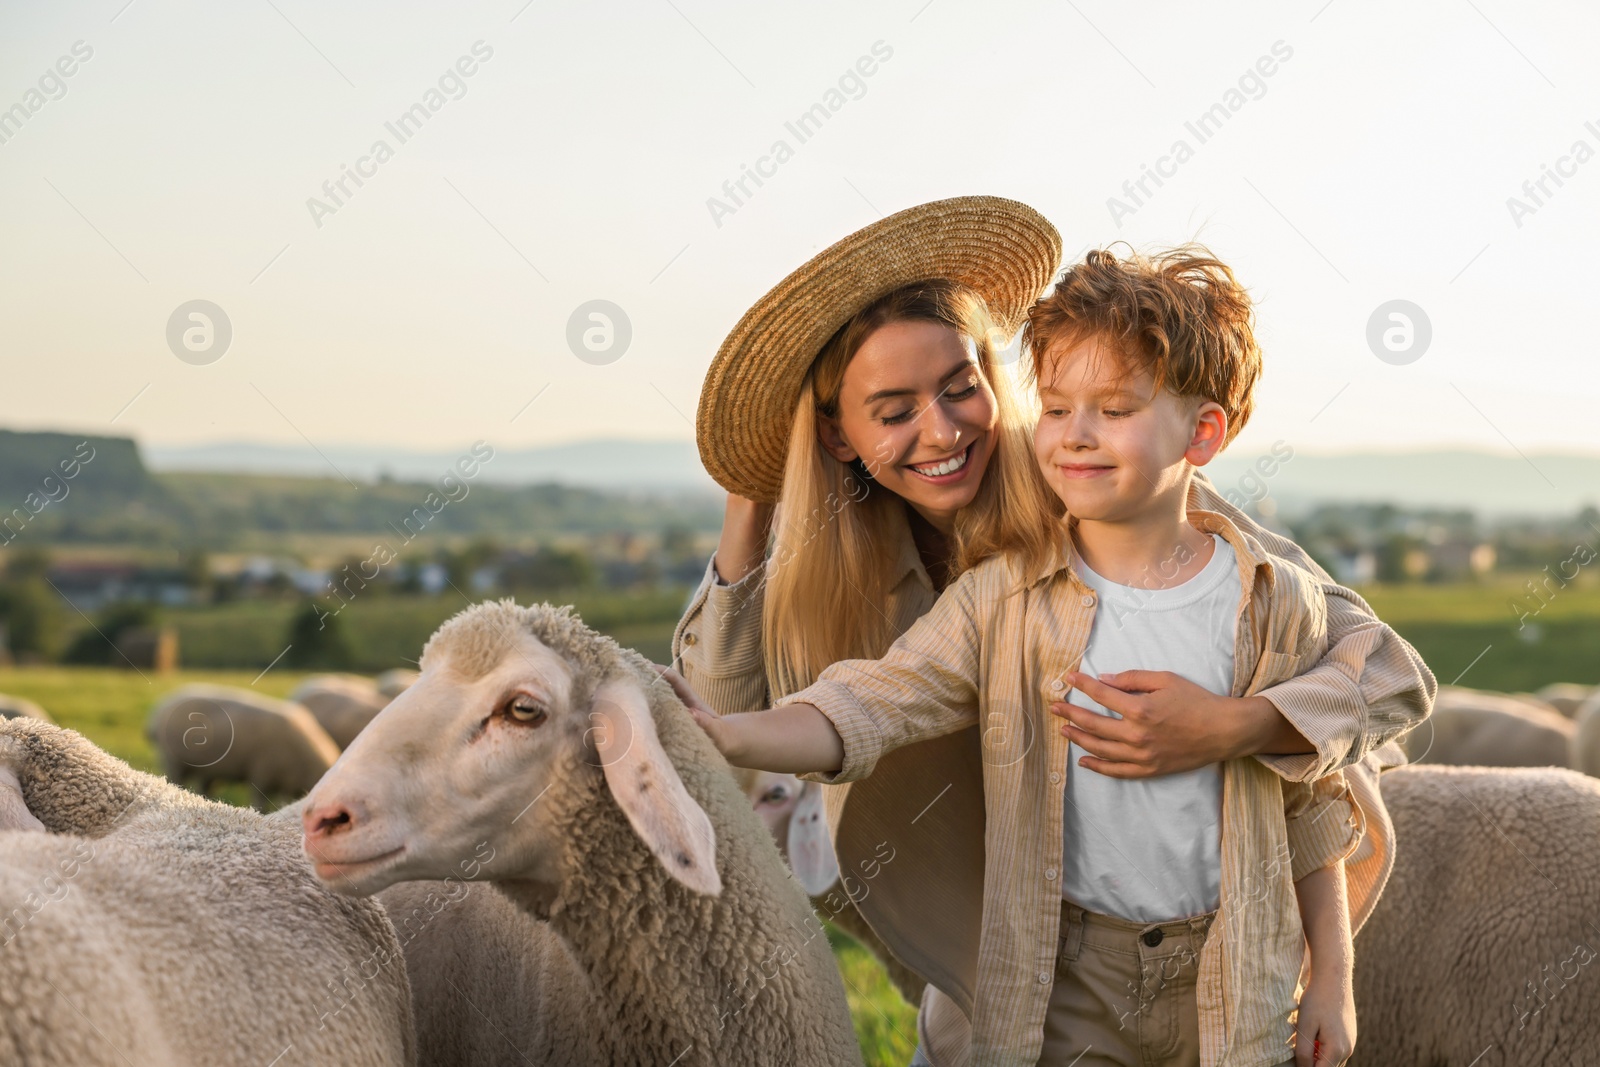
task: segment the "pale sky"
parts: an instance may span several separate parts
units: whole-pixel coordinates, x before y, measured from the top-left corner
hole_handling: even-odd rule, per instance
[[[1600,386],[1590,320],[1600,199],[1600,77],[1592,54],[1600,13],[1573,3],[1521,6],[1502,0],[1226,4],[838,2],[767,4],[672,0],[576,5],[541,0],[423,5],[256,0],[209,4],[135,0],[22,4],[0,5],[0,323],[0,426],[118,432],[165,444],[226,440],[444,448],[481,438],[507,448],[598,437],[689,438],[702,375],[721,338],[753,300],[818,249],[893,210],[955,194],[992,193],[1030,202],[1062,229],[1068,255],[1121,238],[1143,248],[1201,238],[1230,263],[1256,294],[1268,372],[1239,452],[1264,452],[1278,438],[1306,451],[1443,446],[1596,452]],[[1418,304],[1432,323],[1429,349],[1403,366],[1379,360],[1366,340],[1372,312],[1395,298]],[[629,348],[609,364],[581,361],[567,344],[568,318],[591,299],[621,306],[632,325]],[[220,360],[191,366],[168,348],[167,320],[191,299],[221,306],[233,337]],[[707,201],[783,139],[792,153],[731,212],[714,218]],[[818,102],[838,108],[804,144],[785,125]],[[438,108],[403,142],[385,124],[430,101]],[[1148,165],[1169,175],[1137,204],[1122,191]],[[1187,126],[1219,102],[1229,117],[1202,143]],[[368,175],[331,201],[322,185],[359,166]]]

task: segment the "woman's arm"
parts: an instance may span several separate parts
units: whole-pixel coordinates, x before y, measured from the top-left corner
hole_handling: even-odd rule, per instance
[[[1296,1067],[1310,1067],[1314,1064],[1342,1065],[1354,1050],[1357,1024],[1353,992],[1353,950],[1343,863],[1335,863],[1302,877],[1295,885],[1311,962],[1310,976],[1300,1002],[1297,1019]]]
[[[1147,777],[1185,771],[1216,762],[1263,753],[1314,753],[1315,748],[1264,696],[1234,697],[1216,694],[1172,672],[1133,670],[1096,677],[1071,671],[1065,680],[1092,699],[1122,716],[1121,720],[1062,700],[1052,704],[1049,710],[1063,721],[1062,733],[1091,754],[1079,758],[1079,765],[1109,776],[1125,778]]]
[[[1239,698],[1213,694],[1169,672],[1133,671],[1097,678],[1076,674],[1069,680],[1088,696],[1123,716],[1121,720],[1064,702],[1050,710],[1063,720],[1062,732],[1088,752],[1080,765],[1118,778],[1144,777],[1189,770],[1220,760],[1254,756],[1289,782],[1316,779],[1360,761],[1367,753],[1415,727],[1431,710],[1438,682],[1414,649],[1378,618],[1360,595],[1338,584],[1295,543],[1262,527],[1225,498],[1197,471],[1193,489],[1199,507],[1223,514],[1272,553],[1319,577],[1328,609],[1328,651],[1309,671],[1252,696]]]
[[[1336,582],[1296,542],[1264,528],[1223,497],[1199,471],[1194,482],[1201,507],[1223,514],[1259,541],[1267,551],[1316,575],[1321,581],[1328,612],[1328,651],[1310,671],[1257,694],[1268,699],[1295,730],[1314,745],[1314,752],[1300,755],[1270,755],[1279,749],[1256,747],[1240,755],[1253,755],[1288,780],[1311,780],[1360,761],[1367,753],[1415,728],[1431,711],[1438,687],[1434,676],[1415,649],[1379,619],[1361,596]]]
[[[730,493],[725,504],[725,516],[715,559],[717,573],[725,584],[733,586],[761,567],[765,559],[767,542],[775,505],[759,503]]]
[[[773,507],[729,494],[719,546],[673,635],[672,661],[716,713],[725,714],[764,708],[769,702],[763,657],[764,555]]]

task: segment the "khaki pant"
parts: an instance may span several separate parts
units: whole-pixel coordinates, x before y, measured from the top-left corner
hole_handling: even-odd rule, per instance
[[[1063,899],[1058,955],[1046,1022],[1040,1067],[1198,1067],[1200,1060],[1196,982],[1200,951],[1215,913],[1163,923],[1141,923],[1087,911]]]

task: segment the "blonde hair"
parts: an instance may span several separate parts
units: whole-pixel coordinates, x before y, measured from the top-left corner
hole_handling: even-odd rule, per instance
[[[982,297],[957,282],[934,279],[894,290],[858,313],[825,344],[802,384],[787,453],[782,491],[775,515],[773,552],[767,563],[763,625],[764,661],[770,694],[775,698],[809,686],[823,669],[839,660],[882,657],[900,632],[884,611],[896,577],[890,570],[901,552],[894,510],[910,507],[904,499],[872,482],[866,462],[841,463],[823,448],[817,433],[818,415],[836,417],[845,370],[868,336],[891,321],[930,321],[951,327],[969,343],[996,400],[995,446],[984,478],[972,503],[957,514],[951,557],[951,578],[1019,539],[1018,528],[1035,519],[1033,539],[1020,534],[1022,551],[1042,559],[1057,542],[1055,522],[1036,489],[1043,484],[1031,451],[1031,412],[1000,368],[994,330]],[[1000,503],[1012,514],[1002,522]]]

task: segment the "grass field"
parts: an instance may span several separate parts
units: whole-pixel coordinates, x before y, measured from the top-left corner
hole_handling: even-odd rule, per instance
[[[1531,690],[1556,680],[1600,684],[1600,583],[1574,584],[1553,594],[1538,615],[1520,616],[1536,606],[1519,580],[1478,584],[1377,587],[1362,590],[1378,614],[1418,648],[1441,682],[1512,691]],[[185,670],[172,675],[141,675],[132,671],[89,668],[0,668],[0,691],[35,700],[68,725],[141,770],[157,771],[154,755],[142,734],[147,709],[165,692],[195,680],[250,687],[271,695],[285,696],[304,675],[277,669],[270,671]],[[906,1064],[915,1046],[915,1010],[901,999],[872,955],[846,935],[830,928],[829,935],[845,983],[858,1036],[868,1067]],[[353,641],[381,667],[415,658],[432,627],[460,606],[443,600],[372,599],[347,608]],[[204,658],[228,656],[233,642],[251,641],[251,660],[265,664],[282,646],[276,643],[287,621],[287,606],[239,605],[207,612],[175,613],[185,649]],[[601,595],[579,606],[587,619],[655,659],[663,660],[683,593],[673,590],[642,599]],[[247,800],[242,787],[224,798],[240,804]]]
[[[290,602],[252,600],[198,608],[168,608],[161,618],[178,632],[180,660],[185,666],[209,669],[253,666],[258,672],[284,651],[291,618],[298,605]],[[416,660],[426,639],[449,617],[486,596],[472,599],[452,594],[439,596],[359,595],[336,613],[336,623],[347,636],[353,657],[352,669],[375,672]],[[687,588],[666,587],[641,593],[594,590],[547,594],[553,604],[573,604],[588,624],[660,663],[670,655],[671,634],[689,593]],[[339,600],[327,598],[317,601],[324,611],[339,609]],[[518,598],[522,604],[547,599],[542,596]]]
[[[1523,581],[1506,578],[1480,584],[1380,586],[1361,590],[1378,614],[1417,648],[1440,682],[1510,692],[1534,690],[1557,681],[1600,684],[1600,582],[1590,580],[1545,594],[1545,606],[1533,615],[1540,602],[1529,595]]]

